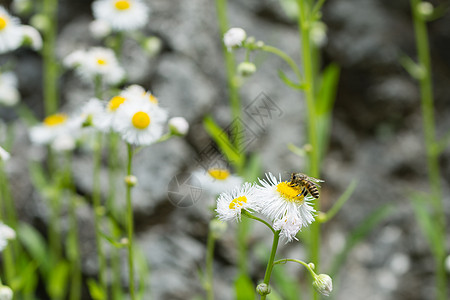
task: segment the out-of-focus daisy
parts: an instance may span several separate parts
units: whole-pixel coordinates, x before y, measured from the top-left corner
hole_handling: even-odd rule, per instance
[[[189,124],[185,118],[181,117],[174,117],[170,119],[168,123],[169,125],[169,130],[170,130],[172,134],[182,136],[186,135],[189,129]]]
[[[42,38],[39,32],[34,27],[27,25],[23,25],[22,28],[24,40],[24,43],[30,46],[33,50],[37,51],[41,49],[43,44]]]
[[[20,95],[17,88],[18,83],[17,78],[15,74],[11,72],[3,72],[5,73],[0,73],[0,104],[2,104],[6,106],[12,106],[16,105],[19,101],[20,99]]]
[[[76,138],[68,133],[66,134],[62,134],[55,137],[51,144],[51,148],[57,152],[70,151],[74,150],[76,147]]]
[[[150,91],[146,91],[142,86],[135,84],[133,84],[124,89],[121,94],[123,96],[126,98],[141,98],[151,103],[156,105],[158,104],[158,100]]]
[[[107,84],[117,84],[124,78],[125,72],[121,66],[120,66],[114,53],[111,49],[99,47],[95,47],[86,51],[78,50],[68,55],[64,60],[64,64],[68,67],[74,67],[80,76],[82,78],[88,82],[92,82],[99,75]]]
[[[102,20],[110,24],[111,28],[116,31],[130,31],[139,29],[145,26],[148,23],[149,9],[143,1],[139,0],[98,0],[93,2],[92,6],[94,17],[97,19]]]
[[[0,6],[0,54],[17,49],[22,43],[23,39],[23,31],[19,19],[10,15],[6,9],[2,6]]]
[[[309,225],[314,221],[315,211],[310,202],[315,199],[309,195],[305,197],[302,193],[302,187],[298,186],[291,186],[288,181],[281,181],[281,175],[277,178],[269,172],[264,180],[259,180],[262,186],[258,187],[260,200],[262,207],[261,213],[269,218],[274,224],[275,230],[281,230],[281,234],[286,237],[288,241],[292,240],[301,228]]]
[[[0,162],[6,161],[9,160],[10,156],[10,155],[4,148],[0,147]]]
[[[83,127],[90,127],[99,128],[101,120],[100,119],[104,111],[104,106],[100,100],[96,98],[91,98],[91,99],[87,101],[84,105],[83,104],[79,113],[78,112],[78,117],[81,118],[81,123]]]
[[[224,35],[223,41],[229,52],[233,47],[238,47],[242,45],[242,44],[246,38],[246,33],[244,29],[240,28],[230,28]]]
[[[9,240],[15,239],[16,238],[16,234],[14,230],[8,226],[3,223],[0,222],[0,253],[7,245]]]
[[[167,119],[167,112],[158,106],[153,104],[149,101],[144,100],[141,98],[132,98],[122,103],[117,109],[113,124],[114,131],[118,132],[127,143],[138,145],[148,145],[157,141],[162,136],[164,125]]]
[[[233,220],[240,221],[242,210],[245,210],[251,213],[254,212],[258,212],[260,209],[259,202],[257,196],[257,192],[254,185],[247,182],[241,187],[236,187],[230,191],[221,193],[218,198],[217,203],[217,207],[216,211],[220,220],[227,221]]]
[[[208,192],[213,195],[217,195],[223,192],[231,190],[242,185],[243,181],[241,177],[231,174],[230,171],[224,168],[215,168],[217,167],[206,170],[203,169],[195,171],[193,175],[200,181],[202,187]]]
[[[68,116],[65,114],[59,113],[57,114],[51,115],[45,118],[42,123],[31,128],[29,133],[30,139],[33,143],[44,145],[52,143],[56,137],[61,135],[68,134],[74,134],[71,131],[72,126],[68,120]]]
[[[12,289],[7,286],[5,286],[0,284],[0,300],[12,300],[13,296],[13,293]]]

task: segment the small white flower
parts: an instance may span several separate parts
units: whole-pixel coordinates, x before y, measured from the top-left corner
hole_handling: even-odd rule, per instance
[[[88,82],[92,82],[99,75],[107,84],[118,84],[125,76],[125,72],[121,66],[120,66],[114,53],[111,49],[99,47],[95,47],[86,51],[78,50],[68,55],[63,62],[67,67],[75,67],[81,78]]]
[[[16,105],[19,101],[20,100],[20,96],[19,92],[17,88],[17,78],[14,73],[10,72],[6,72],[4,73],[0,73],[0,104],[2,104],[6,106],[12,106]]]
[[[332,279],[329,275],[325,274],[319,274],[318,276],[317,274],[313,283],[314,288],[321,294],[325,296],[329,296],[332,291],[333,288],[332,283]]]
[[[173,134],[182,136],[186,135],[189,129],[189,124],[186,120],[185,118],[181,117],[173,117],[175,118],[171,118],[168,123],[169,124],[169,128]]]
[[[282,230],[281,234],[286,237],[289,241],[295,238],[295,236],[301,228],[310,225],[314,220],[314,208],[309,203],[315,199],[309,195],[305,197],[302,194],[302,188],[298,186],[290,186],[289,182],[285,181],[281,181],[281,174],[278,179],[269,172],[266,176],[266,180],[259,179],[262,186],[258,188],[262,204],[262,208],[261,213],[267,216],[274,223],[274,227],[279,228],[276,230]]]
[[[167,119],[167,112],[163,109],[140,97],[128,99],[118,107],[113,121],[113,129],[121,135],[123,140],[124,140],[128,143],[136,145],[148,145],[154,143],[162,136],[164,125]]]
[[[58,136],[56,136],[51,145],[52,149],[58,152],[71,151],[75,149],[76,145],[76,141],[74,137],[68,134],[63,134]]]
[[[223,192],[231,190],[242,185],[243,181],[241,177],[231,174],[230,171],[224,168],[218,168],[217,167],[206,170],[203,169],[195,171],[193,175],[199,180],[202,187],[208,192],[213,195],[217,195]]]
[[[91,35],[95,38],[100,39],[104,38],[110,34],[112,30],[111,31],[111,27],[109,23],[103,20],[98,19],[92,21],[89,26],[89,31],[90,29]]]
[[[64,114],[58,113],[46,117],[42,123],[32,127],[29,132],[29,136],[31,141],[36,144],[45,145],[51,144],[58,136],[70,134],[72,135],[74,134],[73,130],[80,126],[74,122],[69,122],[68,116]]]
[[[27,25],[21,25],[22,29],[25,43],[29,44],[33,50],[37,51],[41,49],[43,44],[42,38],[40,34],[34,27]]]
[[[257,212],[261,209],[258,204],[258,200],[256,190],[254,185],[246,182],[242,187],[237,187],[232,190],[228,192],[224,192],[219,195],[217,202],[217,207],[216,211],[220,220],[227,221],[233,220],[240,221],[242,212],[243,209],[249,212]]]
[[[4,148],[0,147],[0,161],[5,161],[9,160],[10,156],[10,155]]]
[[[327,36],[327,27],[325,23],[321,22],[314,22],[312,25],[310,33],[310,37],[312,42],[318,47],[322,47],[326,44],[328,39]]]
[[[8,226],[3,223],[0,222],[0,253],[5,248],[9,240],[15,239],[16,238],[16,234],[14,230]]]
[[[12,300],[13,296],[13,292],[12,289],[7,286],[1,285],[0,286],[0,300]]]
[[[227,47],[229,51],[234,47],[236,47],[241,46],[243,42],[246,38],[246,33],[244,29],[240,28],[230,28],[224,35],[224,36],[223,40],[226,47]]]
[[[80,125],[87,127],[91,126],[95,128],[101,128],[101,117],[104,113],[104,109],[105,109],[103,104],[99,99],[95,98],[92,98],[86,102],[81,108],[80,113],[79,111],[79,116],[81,119]]]
[[[146,4],[140,0],[98,0],[93,2],[92,7],[95,18],[109,23],[112,29],[116,31],[130,31],[139,29],[144,27],[148,23],[149,9]]]
[[[3,6],[0,6],[0,54],[17,49],[22,43],[23,37],[23,31],[19,19],[10,15]]]

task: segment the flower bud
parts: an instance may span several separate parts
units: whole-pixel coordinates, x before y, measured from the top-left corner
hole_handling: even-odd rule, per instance
[[[132,187],[133,187],[137,184],[138,180],[137,180],[136,176],[132,175],[127,175],[129,176],[126,176],[124,180],[127,186]]]
[[[310,36],[311,40],[316,47],[320,47],[324,46],[327,42],[327,28],[324,22],[314,22],[312,25],[311,31],[310,32]]]
[[[24,37],[23,44],[28,45],[35,51],[42,49],[43,42],[40,34],[34,27],[26,25],[21,26]]]
[[[120,239],[120,243],[125,246],[128,245],[129,241],[128,238],[125,237]]]
[[[101,39],[106,37],[107,36],[111,33],[111,26],[106,21],[97,19],[99,20],[97,20],[92,21],[89,25],[89,30],[92,36],[97,39]]]
[[[256,291],[262,296],[267,295],[271,292],[271,288],[266,284],[265,283],[261,283],[256,287]]]
[[[320,274],[316,276],[314,281],[313,284],[314,288],[321,294],[325,296],[329,296],[332,290],[332,280],[330,276],[326,274]]]
[[[224,35],[224,36],[223,40],[225,45],[228,49],[229,51],[234,47],[238,47],[242,46],[243,41],[246,39],[246,31],[241,28],[230,28]]]
[[[216,240],[217,239],[223,236],[223,235],[227,229],[227,223],[217,219],[214,219],[210,221],[209,226],[209,230]]]
[[[12,5],[12,11],[19,15],[25,15],[29,14],[32,10],[33,8],[33,4],[31,0],[14,0],[11,5]]]
[[[9,160],[10,156],[10,155],[6,150],[1,147],[0,148],[0,161],[5,161]]]
[[[36,14],[30,19],[30,23],[33,27],[42,32],[46,32],[51,26],[51,23],[49,19],[46,15],[42,14]]]
[[[13,292],[10,287],[4,286],[0,286],[0,300],[11,300],[13,297]]]
[[[168,123],[169,124],[169,128],[172,134],[180,136],[182,136],[186,135],[189,129],[189,125],[187,121],[182,117],[173,117],[175,118],[171,118]]]
[[[419,15],[425,19],[431,17],[434,12],[434,8],[432,4],[429,2],[419,2],[416,8]]]
[[[249,62],[243,62],[238,65],[237,70],[238,74],[242,76],[243,77],[248,77],[252,75],[256,72],[256,67],[253,63]]]
[[[160,53],[160,52],[162,48],[162,43],[161,39],[155,36],[153,36],[145,39],[143,43],[143,48],[149,55],[153,57]]]

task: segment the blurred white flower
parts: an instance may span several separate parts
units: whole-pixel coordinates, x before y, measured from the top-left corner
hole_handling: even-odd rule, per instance
[[[109,84],[118,84],[125,76],[125,72],[121,66],[120,66],[114,53],[111,49],[99,47],[95,47],[85,51],[81,50],[77,50],[68,55],[63,61],[65,66],[75,68],[80,77],[87,82],[93,82],[97,76],[101,77],[103,81]]]
[[[6,106],[12,106],[16,105],[19,101],[20,99],[20,95],[16,85],[18,85],[17,78],[15,74],[11,72],[3,72],[5,73],[0,73],[0,104],[2,104]]]
[[[58,136],[70,134],[74,134],[73,130],[74,124],[68,121],[68,116],[62,113],[58,113],[49,116],[44,119],[42,123],[37,125],[30,128],[29,135],[31,142],[37,144],[44,145],[48,145],[52,143]]]
[[[207,170],[202,169],[198,170],[193,173],[194,177],[198,179],[200,183],[204,190],[215,196],[223,192],[229,191],[233,189],[242,185],[243,181],[241,177],[231,174],[230,171],[224,168],[219,168],[215,167]]]
[[[5,161],[9,160],[10,156],[10,155],[4,148],[0,147],[0,161]]]
[[[8,52],[16,49],[22,44],[23,38],[23,30],[20,24],[20,20],[16,17],[11,16],[6,9],[2,6],[0,6],[0,54]]]
[[[104,21],[108,23],[114,31],[130,31],[142,28],[148,23],[149,9],[143,1],[139,0],[97,0],[92,3],[93,14],[96,19]]]
[[[27,25],[22,25],[21,28],[22,26],[23,35],[25,44],[29,44],[33,50],[37,51],[41,49],[43,44],[42,38],[39,32],[34,27]]]
[[[186,135],[189,129],[189,124],[184,117],[174,117],[170,119],[168,123],[169,124],[169,128],[170,130],[173,134],[182,136]]]
[[[1,285],[0,286],[0,300],[12,300],[13,296],[13,292],[12,289],[7,286]]]
[[[14,230],[5,224],[1,222],[0,223],[0,253],[7,245],[9,240],[15,239],[16,238],[16,234]]]
[[[89,25],[89,29],[91,34],[94,38],[100,39],[104,38],[110,34],[112,30],[110,24],[103,20],[97,19],[92,21]]]
[[[154,143],[162,136],[164,125],[167,119],[167,111],[140,97],[132,97],[123,102],[117,109],[113,122],[113,130],[119,133],[124,141],[131,144],[138,145],[148,145]]]
[[[240,28],[230,28],[224,35],[224,36],[223,40],[226,47],[227,47],[229,51],[234,47],[236,47],[241,46],[243,42],[246,38],[246,33],[244,29]]]
[[[328,39],[327,36],[327,27],[325,23],[321,22],[313,22],[310,32],[310,38],[313,43],[316,47],[322,47],[326,44]]]
[[[254,185],[247,182],[241,187],[237,187],[230,191],[221,193],[218,198],[217,203],[217,207],[216,211],[220,220],[227,221],[233,220],[240,221],[242,212],[243,209],[251,213],[253,212],[257,212],[261,209],[258,204],[257,193]]]
[[[76,145],[76,141],[74,137],[69,134],[62,134],[58,136],[56,136],[51,145],[52,149],[58,152],[71,151],[75,149]]]
[[[298,186],[292,186],[286,181],[281,181],[281,175],[277,178],[270,173],[266,173],[266,180],[259,179],[262,186],[258,187],[260,201],[262,206],[261,213],[269,218],[273,222],[274,226],[277,230],[281,230],[281,235],[285,236],[290,242],[301,229],[301,228],[307,226],[314,221],[314,208],[309,203],[315,199],[309,195],[306,198],[302,193],[302,188]]]

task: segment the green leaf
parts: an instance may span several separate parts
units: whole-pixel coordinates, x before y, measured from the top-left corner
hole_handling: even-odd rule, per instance
[[[328,274],[334,279],[337,275],[338,271],[345,261],[352,248],[365,238],[373,229],[376,226],[388,216],[393,210],[393,206],[388,204],[382,206],[373,212],[360,223],[351,233],[347,239],[346,243],[344,247],[340,253],[336,255],[332,264],[331,270]]]
[[[290,151],[296,155],[300,157],[305,157],[306,155],[306,150],[305,152],[304,148],[301,148],[291,143],[290,142],[287,146]]]
[[[48,281],[47,290],[50,295],[52,299],[58,299],[64,298],[67,290],[68,278],[69,278],[70,264],[64,260],[60,260],[52,269],[49,274]]]
[[[105,294],[103,290],[96,280],[95,280],[91,278],[87,280],[88,289],[91,296],[94,300],[104,300],[105,298]]]
[[[41,164],[37,162],[30,162],[29,167],[30,174],[31,180],[33,184],[37,189],[41,191],[46,189],[49,185],[49,181]]]
[[[294,89],[300,90],[304,90],[307,86],[306,84],[302,84],[294,82],[287,77],[285,73],[281,70],[278,70],[278,75],[283,82],[288,86]]]
[[[251,280],[248,275],[244,274],[240,274],[236,279],[234,283],[235,292],[236,296],[235,299],[238,300],[244,300],[255,299],[256,293],[255,288],[252,281]]]
[[[38,263],[45,277],[49,274],[50,268],[50,260],[49,253],[46,242],[40,233],[33,227],[25,223],[21,223],[18,227],[17,231],[17,235],[20,241],[33,259]]]
[[[244,156],[240,154],[238,150],[229,139],[228,135],[224,132],[222,128],[217,125],[214,120],[210,116],[206,116],[203,121],[203,124],[206,130],[211,137],[216,143],[229,162],[234,165],[239,169],[243,166],[244,160]]]
[[[336,96],[338,84],[340,73],[340,67],[336,64],[332,63],[326,67],[324,71],[322,76],[317,99],[317,106],[316,111],[318,115],[326,114],[330,113],[332,109]]]
[[[262,167],[261,158],[259,154],[253,153],[250,157],[246,166],[245,170],[244,178],[248,181],[255,181],[261,173],[262,171]]]

